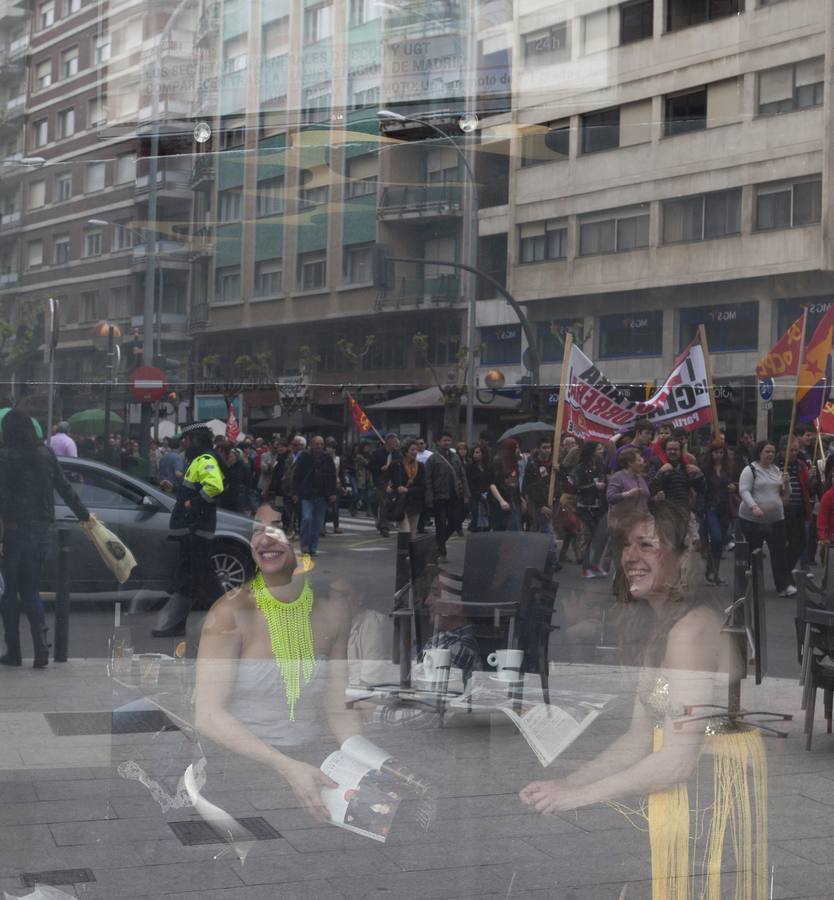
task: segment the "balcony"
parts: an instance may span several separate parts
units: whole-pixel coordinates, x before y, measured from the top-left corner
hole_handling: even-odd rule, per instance
[[[26,4],[22,3],[17,0],[0,0],[0,23],[11,23],[9,22],[19,23],[30,14]]]
[[[8,46],[8,54],[11,59],[18,59],[24,56],[28,53],[30,46],[30,40],[28,35],[24,35],[11,42]]]
[[[4,272],[0,273],[0,290],[16,285],[18,283],[19,273],[9,271],[11,272]]]
[[[154,316],[154,325],[155,329],[160,329],[161,336],[164,338],[179,338],[185,336],[187,332],[188,318],[185,314],[173,313],[161,313],[163,314]],[[130,317],[130,328],[142,331],[144,320],[144,315],[138,315]]]
[[[187,170],[162,169],[157,172],[156,181],[158,194],[180,197],[184,196],[190,199],[191,173]],[[134,192],[137,197],[147,194],[149,190],[150,178],[149,174],[137,175]]]
[[[190,181],[191,188],[195,188],[199,186],[211,186],[216,178],[216,168],[214,155],[205,154],[197,157],[194,166]]]
[[[208,303],[197,303],[192,306],[188,320],[188,331],[192,332],[204,330],[207,326],[209,321],[209,312],[210,308]]]
[[[460,283],[458,273],[452,273],[437,276],[404,278],[398,280],[393,297],[397,306],[408,305],[415,305],[420,306],[427,302],[437,305],[443,304],[447,305],[458,301]]]
[[[0,214],[0,232],[4,232],[19,228],[21,220],[21,212],[18,210],[7,213]]]
[[[26,98],[25,94],[20,94],[10,99],[6,102],[5,107],[0,114],[0,124],[5,125],[12,125],[19,126],[19,120],[24,116]]]
[[[197,27],[195,38],[195,43],[196,47],[209,46],[214,39],[215,40],[220,28],[220,19],[218,5],[215,3],[209,3],[203,10],[200,16]]]
[[[457,217],[461,211],[461,189],[459,185],[422,185],[424,186],[384,188],[379,208],[377,212],[378,218],[387,220],[426,219],[438,219]]]
[[[179,241],[159,240],[156,254],[157,266],[167,269],[177,269],[188,268],[188,245]],[[149,251],[148,245],[143,243],[134,246],[131,267],[134,271],[142,271],[146,268]]]

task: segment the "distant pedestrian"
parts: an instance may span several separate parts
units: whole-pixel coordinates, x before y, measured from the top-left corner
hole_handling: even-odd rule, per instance
[[[451,449],[452,439],[450,433],[445,432],[440,435],[436,450],[429,459],[426,465],[426,489],[425,502],[434,512],[438,562],[447,562],[447,540],[458,528],[457,513],[459,506],[458,497],[469,498],[469,489],[464,470],[459,458]]]
[[[390,485],[394,511],[394,519],[401,532],[408,532],[413,539],[417,534],[418,524],[425,500],[426,477],[425,468],[417,459],[417,441],[408,439],[403,448],[403,457],[393,464]]]
[[[317,435],[312,439],[310,449],[302,452],[295,463],[293,474],[293,502],[300,504],[301,514],[300,538],[302,554],[316,555],[321,528],[323,527],[328,502],[332,503],[336,500],[337,490],[336,470],[332,457],[325,452],[325,442],[323,436]]]
[[[69,433],[69,423],[65,421],[60,421],[55,427],[55,433],[51,436],[49,444],[51,448],[57,457],[77,458],[78,454],[77,445]]]
[[[384,445],[374,450],[370,457],[369,468],[371,474],[376,495],[377,510],[376,525],[381,535],[385,537],[389,536],[390,531],[387,519],[387,487],[389,482],[392,465],[401,458],[399,437],[395,432],[387,433]]]
[[[520,487],[521,474],[518,442],[513,438],[507,438],[499,445],[497,454],[493,462],[490,490],[493,501],[493,531],[522,531],[523,503]]]

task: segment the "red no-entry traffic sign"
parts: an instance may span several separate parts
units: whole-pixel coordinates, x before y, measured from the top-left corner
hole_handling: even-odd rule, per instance
[[[128,387],[131,394],[137,402],[148,403],[159,401],[164,397],[167,390],[167,385],[164,372],[159,368],[152,366],[143,366],[134,370],[128,380]]]

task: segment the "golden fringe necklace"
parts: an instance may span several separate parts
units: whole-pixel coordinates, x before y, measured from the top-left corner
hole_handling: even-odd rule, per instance
[[[258,572],[251,584],[253,596],[267,623],[273,653],[284,684],[286,699],[290,709],[290,720],[294,722],[294,707],[300,696],[302,675],[306,684],[311,680],[315,666],[314,646],[311,623],[311,613],[313,602],[313,592],[309,580],[305,579],[304,585],[298,597],[293,602],[284,602],[274,597],[269,590],[262,573]]]

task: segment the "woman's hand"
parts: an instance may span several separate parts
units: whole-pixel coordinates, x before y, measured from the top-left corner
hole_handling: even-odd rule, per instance
[[[754,504],[751,508],[751,511],[756,518],[764,518],[764,513],[758,504]]]
[[[408,490],[405,486],[399,486],[396,491],[400,494],[406,494]]]
[[[502,499],[499,502],[500,507],[503,512],[506,512],[510,510],[510,504],[506,500]]]
[[[542,814],[553,814],[578,808],[587,804],[581,793],[578,789],[565,786],[563,782],[556,780],[530,782],[519,794],[522,803]]]
[[[339,786],[318,768],[308,764],[294,760],[283,763],[279,768],[280,775],[287,781],[295,796],[315,821],[323,824],[330,820],[329,814],[322,800],[320,792],[322,788],[334,788]]]

